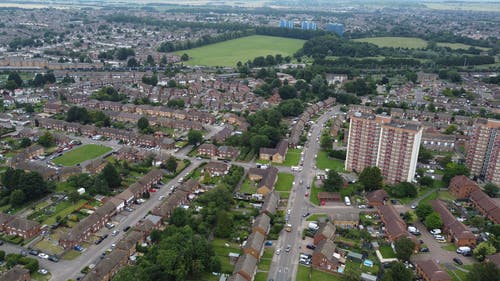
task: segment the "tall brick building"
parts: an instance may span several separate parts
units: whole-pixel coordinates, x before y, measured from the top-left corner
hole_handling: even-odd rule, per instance
[[[414,178],[422,133],[422,129],[420,125],[415,123],[398,123],[387,116],[383,116],[367,114],[355,113],[351,118],[349,131],[347,153],[345,167],[346,171],[352,171],[361,172],[365,167],[375,166],[379,167],[386,182],[390,184],[401,182],[409,182]]]
[[[489,181],[495,184],[500,184],[500,120],[486,119],[477,119],[474,124],[470,133],[470,139],[466,163],[471,172],[471,175],[478,177],[483,180]]]

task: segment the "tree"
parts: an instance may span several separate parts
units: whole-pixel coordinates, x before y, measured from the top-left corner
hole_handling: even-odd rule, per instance
[[[7,84],[9,81],[13,81],[14,84],[15,82],[15,88],[19,88],[22,87],[23,83],[23,81],[19,74],[20,73],[14,72],[10,72],[7,78]]]
[[[328,191],[332,192],[337,191],[343,186],[344,181],[342,177],[335,171],[334,170],[330,170],[328,173],[327,177],[324,182],[324,188]]]
[[[393,262],[391,268],[387,270],[383,276],[382,281],[412,281],[414,276],[413,277],[413,273],[410,268],[409,270],[402,262]]]
[[[53,135],[49,132],[45,132],[42,136],[40,136],[38,140],[38,144],[39,144],[47,148],[55,145],[55,140]]]
[[[447,164],[444,170],[443,181],[448,185],[451,179],[456,176],[459,175],[464,175],[469,176],[470,172],[468,168],[463,164],[459,164],[451,162]]]
[[[429,150],[424,147],[425,146],[420,145],[419,153],[418,157],[418,161],[424,163],[428,164],[431,159],[432,161],[433,156],[432,151]]]
[[[203,138],[203,136],[201,132],[196,130],[190,130],[188,133],[188,143],[192,145],[196,145],[202,142]]]
[[[176,171],[177,167],[177,160],[172,156],[167,159],[166,166],[167,171],[174,173]]]
[[[68,200],[73,203],[79,202],[78,201],[80,198],[80,194],[75,190],[73,190],[69,192],[68,196]]]
[[[233,219],[232,214],[224,210],[220,210],[216,212],[216,217],[215,234],[216,236],[222,238],[228,238],[231,234],[233,230]]]
[[[496,195],[499,191],[499,189],[496,185],[492,183],[487,183],[483,188],[485,193],[486,193],[491,197],[496,197]]]
[[[145,117],[143,116],[138,120],[137,125],[138,129],[143,132],[149,129],[149,120]]]
[[[20,141],[19,145],[21,148],[25,148],[31,145],[31,140],[28,138],[22,138]]]
[[[432,187],[434,184],[434,179],[430,178],[432,177],[426,176],[422,176],[424,177],[420,177],[418,181],[421,186]]]
[[[94,195],[98,194],[105,195],[109,193],[110,192],[108,183],[107,182],[107,181],[102,174],[102,172],[96,177],[95,177],[93,185],[89,188],[89,193],[90,195]]]
[[[10,195],[9,204],[10,202],[11,206],[15,206],[16,207],[21,205],[26,202],[26,197],[23,191],[19,189],[15,189]]]
[[[184,61],[190,60],[189,59],[189,55],[186,53],[185,53],[181,56],[181,60]]]
[[[415,210],[418,217],[422,220],[423,220],[429,215],[433,212],[433,209],[429,204],[425,203],[419,203]]]
[[[427,216],[426,217],[424,222],[425,226],[429,229],[439,229],[443,226],[443,222],[440,216],[440,215],[435,212],[433,212]]]
[[[445,131],[444,134],[450,135],[456,132],[457,130],[458,129],[456,125],[452,124],[448,126]]]
[[[479,244],[473,251],[473,256],[480,261],[483,261],[487,255],[491,255],[496,253],[496,248],[486,241]]]
[[[494,263],[490,262],[485,262],[487,263],[474,263],[472,268],[469,272],[466,277],[466,281],[500,281],[500,270]]]
[[[297,97],[297,91],[294,86],[290,85],[285,85],[281,87],[280,87],[278,92],[279,92],[280,97],[284,100],[288,99],[292,99]]]
[[[106,181],[108,185],[109,188],[115,188],[120,187],[121,183],[121,177],[120,175],[113,164],[109,163],[102,169],[101,174]]]
[[[383,184],[383,178],[380,169],[377,167],[367,167],[360,173],[359,177],[359,181],[364,187],[366,191],[370,191],[382,188]]]
[[[322,134],[321,137],[320,141],[320,145],[323,150],[327,150],[332,148],[333,142],[332,138],[327,132],[326,134]]]
[[[189,221],[189,217],[187,211],[184,209],[179,207],[174,209],[169,220],[169,224],[179,227],[182,227],[188,224]]]
[[[131,57],[133,58],[128,59],[127,63],[127,67],[138,67],[139,65],[139,63],[135,57]]]
[[[270,145],[270,141],[268,137],[269,136],[257,134],[252,136],[249,141],[250,145],[256,153],[257,152],[258,152],[261,147],[267,147]]]
[[[411,183],[407,182],[402,182],[397,184],[390,189],[390,192],[394,197],[399,198],[403,198],[405,197],[412,198],[416,197],[418,192],[417,191],[416,187]]]
[[[402,237],[395,242],[395,246],[396,256],[399,260],[409,261],[410,257],[414,252],[415,248],[415,243],[411,239],[406,237]]]

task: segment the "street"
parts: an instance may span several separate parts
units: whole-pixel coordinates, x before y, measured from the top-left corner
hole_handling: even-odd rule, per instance
[[[331,118],[335,113],[339,113],[339,107],[335,107],[320,116],[310,130],[311,135],[304,149],[304,159],[302,171],[295,173],[295,183],[292,187],[291,194],[288,203],[287,210],[290,210],[289,222],[292,226],[292,232],[282,231],[277,243],[277,249],[282,249],[282,254],[278,255],[274,255],[268,275],[268,279],[273,279],[276,281],[286,281],[295,280],[298,267],[299,256],[301,249],[299,248],[302,229],[301,224],[304,219],[303,214],[309,212],[312,207],[309,202],[309,198],[305,196],[307,186],[311,186],[314,179],[316,161],[315,156],[319,150],[319,142],[314,140],[320,136],[325,122]],[[289,253],[283,251],[289,244],[292,247]],[[304,184],[299,184],[301,180]]]

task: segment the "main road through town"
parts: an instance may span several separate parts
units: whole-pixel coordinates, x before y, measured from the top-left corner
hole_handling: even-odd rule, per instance
[[[277,249],[281,249],[281,255],[274,255],[268,275],[268,280],[281,281],[292,281],[296,279],[299,259],[301,234],[302,228],[301,226],[304,219],[303,214],[309,212],[312,206],[309,202],[309,198],[304,195],[308,191],[306,187],[311,186],[314,179],[316,168],[316,157],[320,146],[319,141],[324,123],[336,114],[340,114],[338,106],[322,114],[311,127],[308,140],[303,150],[304,152],[303,170],[295,174],[295,178],[290,197],[288,202],[287,211],[289,219],[288,221],[292,226],[292,232],[282,231],[277,243]],[[289,252],[285,251],[288,245],[291,247]]]

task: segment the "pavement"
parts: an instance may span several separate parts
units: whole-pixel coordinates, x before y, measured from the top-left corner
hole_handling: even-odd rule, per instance
[[[282,250],[281,255],[274,255],[272,261],[268,275],[268,279],[273,279],[276,281],[288,281],[295,280],[298,267],[299,255],[302,250],[300,245],[302,241],[301,237],[302,227],[304,219],[303,214],[309,212],[313,207],[309,202],[309,198],[304,196],[307,190],[306,186],[311,185],[314,178],[315,164],[316,161],[315,156],[319,150],[319,143],[314,140],[321,135],[324,123],[331,118],[336,113],[340,112],[338,107],[335,107],[320,116],[310,130],[311,134],[308,142],[304,148],[304,159],[302,171],[295,173],[295,184],[292,186],[291,193],[288,203],[287,210],[290,210],[289,222],[292,226],[292,232],[282,231],[275,247]],[[291,248],[289,253],[284,251],[289,244]],[[303,184],[299,184],[302,179]]]

